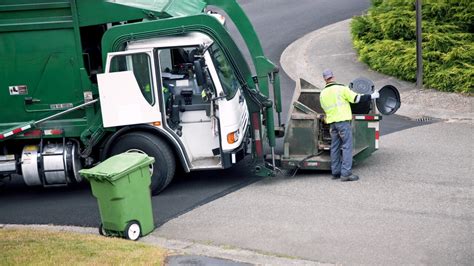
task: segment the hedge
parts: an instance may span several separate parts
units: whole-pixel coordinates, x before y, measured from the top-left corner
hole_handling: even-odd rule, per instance
[[[472,94],[474,90],[474,0],[423,0],[422,11],[422,47],[424,75],[423,82],[425,87],[434,88],[442,91],[457,92]],[[372,4],[366,15],[355,17],[351,23],[351,31],[354,46],[359,55],[359,59],[367,64],[374,70],[412,82],[416,82],[416,27],[415,0],[372,0]]]

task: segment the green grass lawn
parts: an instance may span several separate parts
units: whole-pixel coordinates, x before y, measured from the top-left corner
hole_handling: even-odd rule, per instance
[[[45,230],[21,229],[0,229],[0,238],[1,256],[0,265],[131,265],[163,265],[166,254],[165,250],[157,247],[127,240],[116,238],[108,238],[100,236],[82,234],[66,232],[57,232]]]

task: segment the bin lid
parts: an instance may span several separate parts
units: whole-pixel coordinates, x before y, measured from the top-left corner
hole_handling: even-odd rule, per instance
[[[359,77],[351,82],[348,87],[353,91],[359,94],[372,94],[374,90],[375,85],[372,81],[368,79],[363,77]],[[367,114],[370,112],[371,108],[372,105],[370,101],[368,102],[360,102],[358,103],[350,104],[351,108],[353,114]]]
[[[362,94],[372,94],[374,90],[374,83],[370,80],[366,78],[362,77],[359,77],[351,82],[349,85],[350,89],[357,93]]]
[[[389,115],[393,114],[400,108],[401,104],[401,100],[399,92],[394,86],[390,85],[386,85],[379,90],[380,96],[376,101],[377,108],[379,112],[385,115]]]
[[[78,172],[87,179],[94,179],[100,181],[104,180],[113,181],[117,180],[135,170],[141,167],[152,164],[154,162],[154,158],[150,157],[145,154],[133,152],[126,152],[111,157],[94,167],[89,169],[83,169]]]

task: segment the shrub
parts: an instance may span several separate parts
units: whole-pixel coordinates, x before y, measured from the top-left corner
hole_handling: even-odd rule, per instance
[[[422,24],[423,30],[422,43],[424,66],[424,85],[444,91],[468,93],[474,92],[474,1],[468,0],[424,0],[422,10],[423,20]],[[372,5],[367,14],[353,19],[351,25],[351,30],[354,46],[359,55],[359,59],[375,70],[409,81],[416,81],[416,41],[415,0],[372,0]]]

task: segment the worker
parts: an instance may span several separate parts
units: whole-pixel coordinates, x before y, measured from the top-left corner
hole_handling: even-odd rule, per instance
[[[325,81],[326,85],[320,95],[320,103],[326,115],[325,120],[330,126],[331,144],[330,152],[331,158],[331,170],[333,179],[340,179],[342,181],[355,181],[360,178],[352,173],[352,127],[351,129],[352,113],[350,103],[356,103],[369,101],[380,96],[377,91],[371,94],[358,94],[351,90],[347,86],[336,83],[334,73],[329,69],[325,69],[322,74]]]

